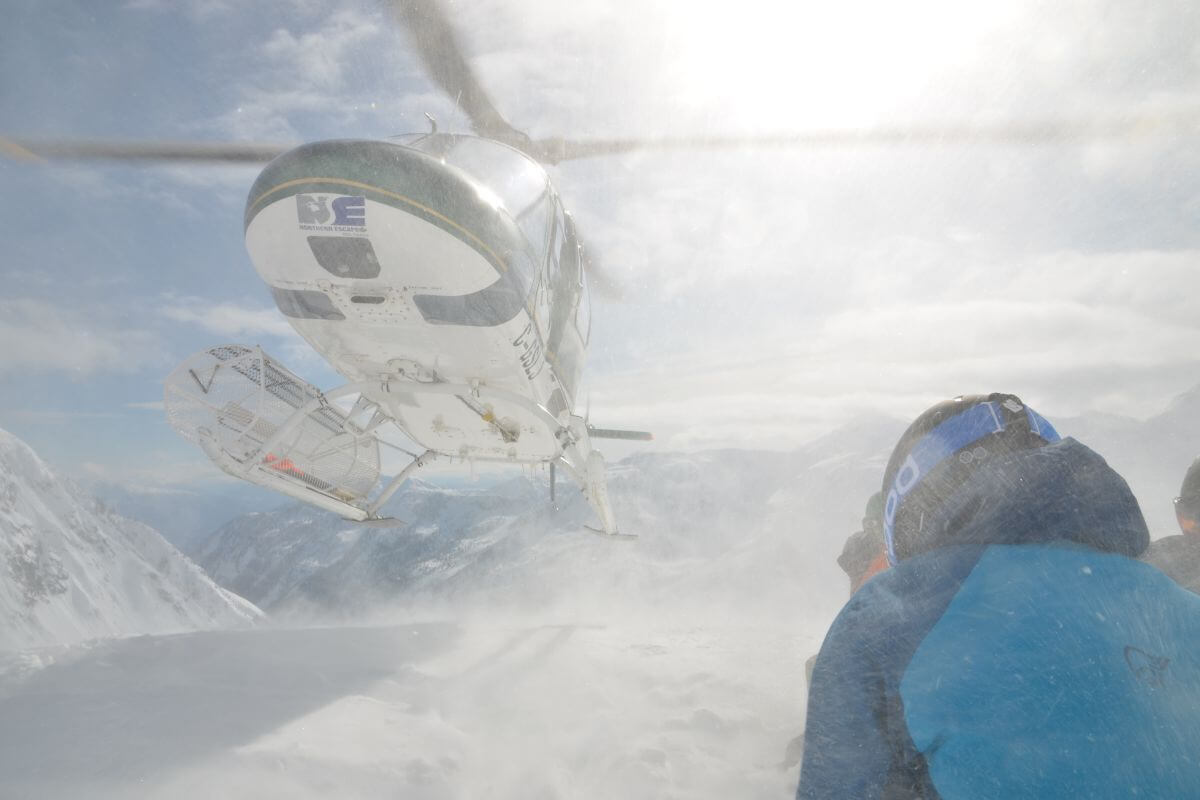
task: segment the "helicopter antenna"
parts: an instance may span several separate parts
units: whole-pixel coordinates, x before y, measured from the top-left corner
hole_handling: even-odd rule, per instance
[[[437,134],[438,130],[438,126],[436,118],[431,114],[428,111],[423,114],[430,124],[430,131],[428,135],[433,135]]]

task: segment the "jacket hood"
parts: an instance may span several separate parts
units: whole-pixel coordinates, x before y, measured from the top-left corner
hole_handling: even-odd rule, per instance
[[[921,526],[922,534],[903,549],[897,542],[897,555],[902,559],[950,544],[1031,544],[1062,540],[1137,558],[1149,544],[1149,532],[1137,501],[1125,480],[1098,454],[1070,437],[1038,448],[1008,454],[978,467],[937,509],[927,512]]]

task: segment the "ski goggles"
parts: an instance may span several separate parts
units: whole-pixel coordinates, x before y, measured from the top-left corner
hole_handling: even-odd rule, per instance
[[[1011,429],[1014,423],[1027,424],[1030,431],[1047,443],[1057,442],[1062,438],[1049,422],[1027,406],[1017,409],[1016,413],[1023,409],[1025,415],[1005,420],[1007,415],[1002,411],[998,402],[988,401],[976,405],[936,426],[912,447],[896,475],[886,497],[884,507],[884,535],[889,562],[894,566],[898,560],[895,549],[894,528],[896,515],[904,499],[936,468],[949,458],[956,456],[961,463],[968,465],[987,456],[987,451],[977,452],[970,447],[985,437]]]

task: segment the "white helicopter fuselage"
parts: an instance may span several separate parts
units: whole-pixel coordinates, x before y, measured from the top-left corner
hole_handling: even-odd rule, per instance
[[[433,134],[392,141],[338,140],[302,145],[271,161],[252,186],[245,213],[245,240],[253,264],[292,327],[348,381],[345,385],[322,392],[258,349],[232,343],[209,348],[185,360],[166,380],[164,398],[169,422],[228,473],[359,521],[377,520],[385,503],[414,470],[438,458],[546,465],[563,467],[580,486],[606,534],[618,533],[607,491],[603,456],[590,445],[594,437],[649,439],[649,434],[593,428],[574,411],[589,333],[590,313],[581,247],[542,166],[508,145],[476,137]],[[381,487],[380,428],[390,422],[425,450]]]
[[[543,463],[559,456],[562,447],[540,413],[530,413],[531,403],[555,418],[572,410],[583,366],[588,329],[588,299],[572,225],[539,165],[507,146],[479,138],[436,136],[415,138],[416,147],[380,141],[336,141],[306,145],[281,156],[264,170],[251,192],[246,211],[246,244],[254,265],[294,329],[348,381],[380,387],[364,390],[413,441],[444,456]],[[480,399],[422,390],[437,384],[478,385],[501,391]],[[455,165],[455,156],[489,175],[476,176]],[[499,193],[484,180],[501,181]]]

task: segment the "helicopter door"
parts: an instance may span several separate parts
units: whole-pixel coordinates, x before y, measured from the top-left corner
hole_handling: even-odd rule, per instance
[[[557,215],[550,221],[546,255],[540,275],[537,299],[538,326],[545,341],[549,341],[553,325],[553,308],[555,303],[554,282],[558,269],[558,241],[561,236]]]
[[[575,313],[576,328],[585,346],[586,346],[590,338],[591,310],[591,303],[590,292],[584,271],[580,268],[579,275],[579,303]]]
[[[533,312],[534,320],[543,341],[547,339],[550,323],[550,308],[551,302],[549,280],[550,261],[549,252],[553,252],[553,238],[556,234],[551,229],[549,204],[549,193],[544,191],[537,200],[531,203],[517,215],[516,221],[533,249],[540,257],[537,270],[533,277],[534,284],[530,288],[534,308]],[[549,241],[550,251],[546,250]]]
[[[571,220],[564,213],[560,204],[556,200],[550,258],[551,315],[548,350],[556,368],[556,372],[567,394],[573,399],[582,372],[585,340],[577,328],[577,309],[581,298],[579,249]]]

